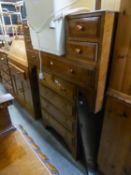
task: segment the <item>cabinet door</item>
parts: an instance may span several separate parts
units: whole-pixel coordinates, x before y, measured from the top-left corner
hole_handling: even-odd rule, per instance
[[[24,70],[19,68],[20,67],[15,66],[15,65],[11,63],[9,64],[11,72],[12,80],[13,83],[15,96],[21,101],[26,102],[25,92],[26,88],[25,89],[26,85],[26,74]]]

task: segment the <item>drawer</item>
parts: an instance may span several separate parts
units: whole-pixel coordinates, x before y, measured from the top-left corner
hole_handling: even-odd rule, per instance
[[[49,101],[50,101],[50,103],[54,105],[54,106],[65,114],[70,116],[75,115],[74,112],[75,104],[73,104],[64,98],[60,96],[55,92],[46,87],[41,84],[40,85],[40,96],[44,98]]]
[[[71,101],[74,101],[75,95],[75,87],[71,84],[66,81],[64,81],[56,76],[52,75],[53,74],[49,74],[45,72],[44,73],[44,79],[40,82],[44,85],[48,87],[60,95],[67,99]]]
[[[65,142],[71,150],[72,152],[72,150],[73,145],[75,149],[75,137],[76,136],[72,135],[72,133],[67,130],[53,118],[52,117],[46,110],[43,110],[43,119],[46,120],[46,124],[51,127],[63,138]]]
[[[96,71],[95,70],[95,66],[93,65],[86,65],[86,69],[85,67],[81,67],[78,65],[74,64],[70,62],[66,62],[62,61],[62,59],[60,60],[48,57],[49,56],[47,56],[43,58],[43,68],[53,73],[62,77],[62,78],[72,82],[78,85],[89,88],[94,88],[95,84],[95,75]]]
[[[0,65],[6,64],[7,66],[8,62],[7,55],[3,53],[0,53]]]
[[[1,70],[9,74],[9,68],[8,64],[0,64],[1,67],[0,68]]]
[[[39,68],[39,56],[37,51],[27,51],[28,62],[29,66],[38,66]]]
[[[11,85],[11,76],[7,73],[3,71],[1,71],[2,80],[3,79],[5,79],[5,81],[10,82]]]
[[[67,32],[68,30],[67,37],[68,35],[70,40],[89,41],[94,42],[95,42],[99,40],[100,36],[101,21],[99,16],[95,16],[93,17],[78,18],[72,19],[68,19],[68,25]]]
[[[63,127],[67,128],[68,130],[72,131],[74,130],[73,126],[74,128],[74,120],[75,122],[74,118],[73,120],[74,116],[69,116],[69,115],[64,113],[57,108],[47,100],[45,98],[41,97],[41,107],[43,111],[43,109],[45,110],[57,121],[63,125]]]
[[[97,61],[98,53],[98,44],[96,43],[79,42],[78,42],[68,42],[67,45],[67,54],[72,58],[76,60],[84,61],[88,61],[95,62]]]

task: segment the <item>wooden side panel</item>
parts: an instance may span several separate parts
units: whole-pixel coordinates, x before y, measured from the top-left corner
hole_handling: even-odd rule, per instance
[[[130,162],[131,144],[131,106],[113,97],[108,97],[105,116],[103,129],[100,147],[99,154],[98,162],[100,170],[106,175],[124,175],[128,174],[127,175],[131,174],[130,168],[131,166]],[[128,172],[128,173],[125,172],[129,171]]]

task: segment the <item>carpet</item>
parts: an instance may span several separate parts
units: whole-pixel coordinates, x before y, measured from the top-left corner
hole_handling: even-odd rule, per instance
[[[33,140],[24,129],[21,125],[16,131],[13,131],[5,135],[0,136],[0,175],[57,175],[59,174],[57,170],[49,161],[46,155],[43,154],[40,149],[34,142]]]

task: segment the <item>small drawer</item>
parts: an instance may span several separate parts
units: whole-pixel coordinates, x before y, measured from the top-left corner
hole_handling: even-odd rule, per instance
[[[1,67],[0,68],[1,70],[9,74],[9,65],[7,64],[0,64]]]
[[[75,142],[74,141],[75,137],[76,136],[72,135],[72,133],[67,130],[53,118],[52,117],[46,110],[43,110],[43,119],[46,120],[46,124],[54,129],[64,140],[68,146],[71,150],[72,152],[72,146],[75,146]]]
[[[26,72],[22,69],[12,63],[9,62],[9,66],[11,71],[11,75],[12,74],[18,75],[19,78],[26,79]]]
[[[57,108],[47,100],[45,98],[41,97],[41,108],[46,110],[53,118],[63,125],[63,127],[67,128],[68,130],[73,131],[74,127],[73,129],[73,122],[76,120],[72,119],[75,117],[74,116],[70,116],[70,115],[64,113]]]
[[[61,96],[73,102],[75,97],[75,87],[71,84],[66,81],[64,81],[56,76],[52,75],[53,74],[49,74],[45,72],[44,73],[44,79],[40,82],[47,87],[48,87],[54,91]]]
[[[3,53],[0,53],[0,64],[3,65],[1,64],[6,64],[7,66],[8,62],[7,55]]]
[[[3,79],[4,79],[8,82],[11,82],[11,78],[9,74],[3,71],[1,71],[2,80]]]
[[[96,43],[79,42],[68,42],[67,45],[67,54],[72,58],[76,60],[87,61],[95,62],[97,61],[98,53],[98,44]]]
[[[49,71],[58,75],[65,79],[74,83],[81,86],[90,88],[94,88],[95,84],[95,76],[96,72],[95,69],[95,65],[87,65],[85,69],[85,67],[79,67],[81,66],[77,64],[77,65],[70,62],[67,62],[60,60],[48,57],[44,57],[43,62],[43,67]]]
[[[73,114],[74,116],[74,107],[76,105],[70,102],[64,98],[60,96],[54,91],[53,91],[50,89],[46,87],[41,84],[40,85],[40,96],[41,96],[47,100],[51,102],[50,103],[54,105],[55,107],[61,111],[66,115],[72,116]]]
[[[68,35],[70,40],[89,41],[94,42],[98,41],[98,40],[100,37],[100,29],[101,25],[100,21],[101,21],[99,16],[96,16],[92,17],[78,18],[70,19],[69,17],[68,21],[68,25],[67,32],[68,30],[67,37]]]

